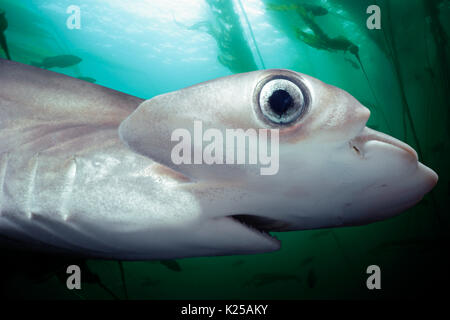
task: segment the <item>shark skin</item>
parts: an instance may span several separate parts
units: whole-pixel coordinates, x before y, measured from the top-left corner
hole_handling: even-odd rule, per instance
[[[360,225],[387,219],[418,203],[437,183],[437,174],[418,161],[417,153],[404,142],[365,127],[371,113],[347,92],[300,73],[279,69],[257,71],[220,78],[145,100],[60,74],[5,60],[0,60],[0,237],[6,245],[23,245],[39,250],[93,258],[129,260],[156,260],[188,257],[262,253],[280,249],[280,242],[268,232]],[[204,129],[213,128],[223,131],[230,128],[279,129],[279,172],[274,175],[260,175],[258,165],[173,164],[170,157],[172,148],[171,133],[178,128],[191,128],[194,119],[202,121]],[[292,123],[276,124],[263,117],[256,97],[263,81],[281,78],[300,84],[307,99],[307,111]]]

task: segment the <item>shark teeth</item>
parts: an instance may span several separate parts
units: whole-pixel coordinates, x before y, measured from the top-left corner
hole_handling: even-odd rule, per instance
[[[253,215],[240,214],[238,215],[232,215],[228,217],[254,232],[256,232],[271,240],[271,241],[275,241],[279,242],[277,237],[269,233],[271,231],[280,231],[287,230],[287,223],[277,220],[265,217]]]

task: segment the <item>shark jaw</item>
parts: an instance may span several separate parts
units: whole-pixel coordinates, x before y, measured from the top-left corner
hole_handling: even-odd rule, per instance
[[[281,247],[281,241],[269,232],[278,231],[282,231],[277,229],[277,225],[285,223],[268,218],[253,215],[237,215],[231,215],[224,218],[233,224],[237,229],[242,230],[243,227],[245,233],[250,233],[260,243],[255,248],[259,252],[269,252],[279,250]]]
[[[401,165],[398,170],[404,170],[401,181],[396,184],[395,179],[390,182],[387,178],[386,184],[380,183],[384,178],[379,179],[375,174],[368,173],[367,181],[361,182],[367,186],[367,192],[362,192],[360,197],[367,197],[367,200],[362,200],[352,208],[349,204],[353,195],[347,193],[348,199],[344,193],[341,205],[334,208],[328,206],[321,208],[317,207],[317,217],[311,218],[300,217],[303,208],[293,206],[289,215],[274,215],[270,216],[270,212],[257,212],[253,214],[234,214],[224,216],[233,223],[236,229],[242,231],[242,227],[250,235],[255,236],[261,241],[260,245],[264,247],[263,252],[277,250],[282,243],[270,233],[278,232],[324,228],[348,226],[359,226],[384,220],[400,213],[420,202],[424,195],[430,191],[436,184],[438,180],[437,173],[420,163],[416,151],[401,141],[380,132],[364,127],[357,135],[345,144],[345,149],[338,152],[352,156],[365,168],[372,165],[385,165],[395,167]],[[383,188],[390,188],[389,183],[393,184],[394,192],[384,192]],[[387,156],[385,164],[376,157]],[[384,199],[385,203],[378,203],[373,199]],[[383,173],[374,166],[372,171]],[[340,188],[335,188],[337,194]]]
[[[226,217],[234,223],[236,223],[245,228],[250,232],[262,238],[263,242],[269,241],[270,245],[270,251],[274,250],[278,250],[281,246],[281,241],[269,232],[287,231],[288,224],[282,221],[260,216],[255,215],[238,214]]]

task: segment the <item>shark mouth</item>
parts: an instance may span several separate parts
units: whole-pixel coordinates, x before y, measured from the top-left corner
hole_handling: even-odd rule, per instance
[[[268,232],[288,231],[289,229],[288,223],[270,218],[253,215],[245,214],[239,214],[237,215],[232,215],[228,216],[228,218],[241,225],[252,232],[257,233],[265,238],[269,240],[273,243],[279,245],[280,241],[273,235]]]
[[[270,218],[253,215],[245,214],[240,214],[236,215],[229,216],[234,220],[246,226],[250,227],[259,231],[267,233],[273,231],[275,232],[288,230],[288,224],[282,221]]]

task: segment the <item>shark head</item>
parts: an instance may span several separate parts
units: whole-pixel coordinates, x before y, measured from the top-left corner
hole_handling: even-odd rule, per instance
[[[134,151],[170,168],[191,181],[182,187],[194,194],[201,208],[203,218],[227,222],[243,232],[265,234],[270,231],[283,231],[367,224],[394,216],[419,202],[435,185],[438,179],[436,173],[418,161],[418,155],[410,146],[390,136],[365,127],[371,112],[348,93],[304,74],[282,69],[272,69],[228,76],[155,97],[142,103],[119,127],[119,134],[122,141]],[[245,137],[245,144],[228,144],[227,130],[238,130]],[[184,143],[188,146],[177,156],[193,161],[174,161],[174,150]],[[245,161],[226,161],[230,151],[235,158],[240,151],[246,152]],[[256,152],[256,163],[250,163],[251,152]],[[214,154],[214,161],[204,159]],[[270,161],[259,161],[265,155]],[[271,242],[273,248],[277,247],[275,239]]]

